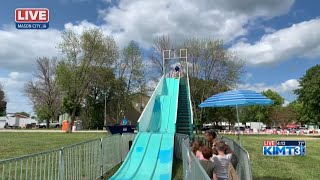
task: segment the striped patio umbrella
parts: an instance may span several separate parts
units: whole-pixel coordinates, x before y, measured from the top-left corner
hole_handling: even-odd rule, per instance
[[[236,107],[238,125],[239,124],[239,120],[238,107],[244,106],[257,105],[268,105],[273,104],[273,101],[260,93],[250,90],[232,90],[230,91],[229,91],[217,94],[210,97],[200,104],[199,107],[203,108],[206,107]],[[238,132],[238,139],[240,142],[240,137]],[[239,133],[240,131],[240,127],[238,127]]]

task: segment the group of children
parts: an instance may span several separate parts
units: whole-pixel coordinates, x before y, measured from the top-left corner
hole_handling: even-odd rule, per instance
[[[203,168],[211,179],[216,180],[238,180],[235,170],[237,162],[236,158],[229,146],[224,142],[216,139],[216,135],[214,131],[208,130],[205,135],[207,141],[212,144],[212,148],[203,145],[201,141],[194,141],[192,146],[192,150],[198,159]]]

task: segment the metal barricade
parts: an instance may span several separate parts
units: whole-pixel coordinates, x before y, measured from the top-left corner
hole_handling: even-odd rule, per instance
[[[205,171],[196,157],[191,151],[190,148],[189,137],[188,135],[180,134],[176,134],[175,137],[176,142],[175,149],[175,155],[181,156],[181,158],[183,162],[183,171],[184,179],[187,180],[195,180],[193,179],[202,180],[210,180],[210,178]]]
[[[63,148],[63,154],[64,168],[63,166],[64,174],[64,179],[84,179],[89,180],[96,179],[100,178],[102,174],[100,169],[101,163],[101,139],[91,141],[77,144],[69,146]]]
[[[226,142],[234,152],[234,153],[237,157],[237,163],[236,170],[238,177],[242,180],[252,180],[252,173],[251,164],[249,156],[249,154],[244,148],[239,145],[233,140],[223,136],[221,136],[218,134],[217,133],[217,138],[222,140]],[[212,147],[211,146],[208,142],[207,143],[204,137],[199,135],[193,137],[193,141],[195,140],[202,141],[204,145]],[[178,142],[181,135],[177,135],[180,137],[176,137],[175,141],[177,142],[178,139]],[[179,153],[176,152],[176,157],[179,158]],[[185,161],[186,156],[184,156],[183,155],[182,160]],[[199,174],[200,171],[196,172],[192,172],[194,173],[198,173]],[[178,151],[176,147],[174,151]],[[187,151],[186,150],[182,150],[182,152],[183,154],[183,151]],[[186,172],[185,170],[184,168],[184,172]],[[192,155],[194,154],[192,153],[191,153]],[[196,176],[198,177],[200,175]]]
[[[247,180],[252,180],[252,172],[250,159],[249,154],[246,150],[233,140],[226,137],[222,137],[221,139],[227,143],[233,150],[238,159],[238,162],[236,170],[239,177],[242,180],[242,179]]]
[[[115,165],[119,164],[122,160],[121,153],[122,149],[121,148],[121,144],[122,136],[118,135],[114,136],[113,136],[105,138],[102,139],[102,159],[101,157],[102,163],[102,174],[104,174],[114,167]]]
[[[41,180],[45,179],[52,180],[83,180],[102,179],[104,174],[124,160],[125,156],[129,151],[129,142],[134,140],[135,134],[124,134],[122,135],[115,135],[94,140],[80,143],[64,147],[60,149],[48,151],[40,153],[0,161],[0,180],[9,180],[15,179],[26,180]]]
[[[36,154],[24,156],[18,158],[14,158],[2,161],[0,161],[0,179],[5,180],[10,179],[26,179],[24,180],[30,179],[34,180],[51,179],[59,179],[60,173],[59,167],[61,158],[61,150],[54,150]]]

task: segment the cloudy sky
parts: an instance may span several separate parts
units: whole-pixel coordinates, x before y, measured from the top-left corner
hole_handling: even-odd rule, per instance
[[[320,2],[311,0],[296,1],[292,0],[203,0],[107,0],[63,0],[51,1],[35,0],[31,1],[19,0],[4,0],[0,8],[0,82],[4,85],[8,100],[7,112],[25,111],[31,113],[32,107],[23,93],[23,86],[26,81],[31,79],[36,58],[46,56],[51,57],[60,55],[55,46],[60,42],[60,35],[63,30],[70,28],[80,32],[86,27],[100,27],[107,35],[113,35],[119,46],[123,46],[131,40],[135,40],[147,51],[150,47],[155,36],[164,34],[170,35],[177,44],[184,39],[193,36],[203,38],[215,38],[224,40],[228,49],[235,51],[246,61],[245,72],[242,78],[242,82],[237,88],[242,89],[252,89],[258,91],[272,89],[278,91],[288,103],[296,98],[292,91],[298,87],[297,79],[301,77],[308,68],[320,62],[320,13],[318,9]],[[46,30],[16,30],[14,22],[14,9],[22,7],[44,7],[50,9],[50,28]]]

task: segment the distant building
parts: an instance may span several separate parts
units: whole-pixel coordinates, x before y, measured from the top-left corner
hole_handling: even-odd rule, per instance
[[[131,105],[126,107],[128,108],[124,111],[124,114],[127,119],[131,125],[137,125],[137,122],[140,116],[148,102],[150,98],[151,97],[147,95],[142,93],[137,93],[133,95],[132,96],[132,97]],[[107,114],[107,125],[120,124],[121,124],[122,120],[123,120],[123,116],[121,115],[117,121],[116,119],[116,115],[114,114]]]

